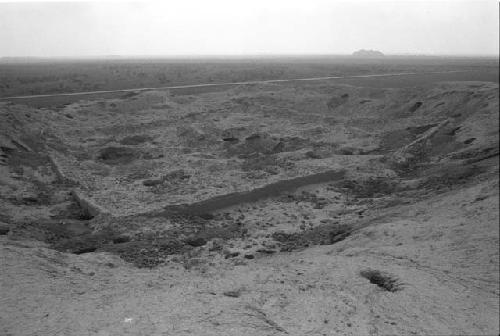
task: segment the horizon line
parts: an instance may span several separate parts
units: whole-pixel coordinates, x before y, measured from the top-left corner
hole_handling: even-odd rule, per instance
[[[436,54],[414,53],[383,53],[383,56],[357,56],[350,53],[262,53],[250,53],[246,54],[159,54],[113,54],[91,55],[65,55],[43,56],[0,56],[0,62],[7,60],[34,60],[39,59],[43,60],[60,59],[74,60],[85,59],[174,59],[187,59],[191,58],[195,59],[206,58],[267,58],[290,57],[351,57],[360,59],[364,58],[377,59],[382,59],[385,57],[437,57],[454,57],[465,58],[469,57],[490,58],[499,58],[500,54]]]

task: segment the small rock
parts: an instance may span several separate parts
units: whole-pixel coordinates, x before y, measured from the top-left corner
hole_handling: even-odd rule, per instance
[[[239,254],[240,256],[240,252],[234,251],[236,252],[227,251],[225,254],[225,259],[237,257]]]
[[[223,295],[230,297],[237,298],[241,296],[241,290],[230,290],[232,291],[227,291],[223,292]]]
[[[201,237],[192,237],[194,238],[189,238],[185,240],[185,243],[188,245],[195,247],[197,247],[205,245],[207,243],[206,239],[205,239]]]

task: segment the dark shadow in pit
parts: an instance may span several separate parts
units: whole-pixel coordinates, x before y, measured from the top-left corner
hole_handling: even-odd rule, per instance
[[[370,281],[370,283],[374,284],[386,291],[391,292],[395,292],[401,290],[401,286],[397,278],[389,274],[376,270],[364,270],[360,272],[360,275]]]

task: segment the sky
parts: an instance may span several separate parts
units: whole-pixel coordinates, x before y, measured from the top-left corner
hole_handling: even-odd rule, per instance
[[[358,49],[376,49],[388,54],[450,55],[499,55],[499,5],[496,0],[450,1],[392,1],[274,0],[175,0],[126,2],[122,1],[68,2],[6,2],[0,0],[0,56],[68,57],[121,55],[126,56],[225,55],[349,54]]]

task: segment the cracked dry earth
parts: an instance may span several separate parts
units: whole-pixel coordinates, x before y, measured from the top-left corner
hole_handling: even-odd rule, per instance
[[[498,84],[477,82],[440,83],[417,89],[371,89],[317,82],[256,85],[209,93],[146,92],[117,99],[82,101],[56,109],[40,109],[7,103],[0,104],[1,132],[0,229],[0,335],[488,335],[499,334],[498,181]]]

